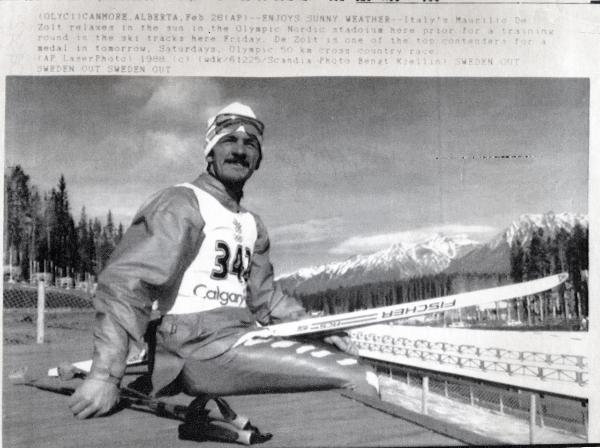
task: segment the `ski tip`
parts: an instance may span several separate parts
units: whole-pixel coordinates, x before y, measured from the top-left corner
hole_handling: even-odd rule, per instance
[[[558,277],[559,283],[563,283],[568,279],[569,275],[569,274],[564,272],[559,274],[558,273]]]

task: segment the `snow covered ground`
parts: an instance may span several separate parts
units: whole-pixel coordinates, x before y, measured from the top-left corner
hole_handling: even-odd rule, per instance
[[[529,424],[527,420],[495,411],[459,402],[431,392],[428,397],[428,415],[435,418],[458,425],[470,431],[499,440],[507,444],[530,444]],[[421,404],[422,392],[421,388],[408,385],[400,381],[383,376],[379,376],[382,399],[415,412],[421,412]],[[533,442],[537,444],[568,444],[576,446],[586,442],[586,437],[549,426],[541,427],[536,425]]]

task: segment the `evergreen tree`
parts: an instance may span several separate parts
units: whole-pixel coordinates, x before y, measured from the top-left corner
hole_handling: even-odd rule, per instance
[[[523,280],[524,270],[524,263],[525,253],[521,242],[518,237],[511,246],[510,259],[510,276],[514,283],[520,282]]]
[[[561,272],[560,260],[559,251],[558,240],[556,236],[553,238],[549,236],[546,240],[546,247],[548,252],[547,256],[549,263],[550,269],[549,273],[553,274]]]
[[[538,231],[534,232],[525,255],[525,272],[527,280],[532,280],[543,276],[544,272],[544,260],[545,258],[543,244],[543,230],[539,229]]]
[[[69,214],[66,224],[65,255],[65,274],[76,279],[76,269],[80,264],[77,230],[73,217]]]
[[[551,237],[546,237],[542,229],[539,229],[539,233],[541,248],[541,256],[539,261],[540,265],[540,271],[544,277],[545,276],[550,275],[552,266],[552,250],[549,244]]]
[[[567,242],[566,255],[569,273],[569,277],[573,285],[575,297],[575,305],[577,317],[582,317],[587,315],[587,288],[582,278],[582,271],[588,269],[588,243],[586,233],[580,224],[576,224],[570,237]]]
[[[33,225],[31,203],[31,193],[29,183],[29,177],[23,170],[19,164],[11,170],[9,177],[5,176],[6,202],[6,226],[8,255],[6,261],[10,260],[12,253],[12,262],[13,266],[17,265],[21,267],[21,272],[24,277],[28,276],[29,264],[29,256]]]
[[[36,186],[31,186],[31,209],[32,217],[31,242],[32,246],[30,249],[31,261],[40,263],[43,259],[40,253],[40,248],[43,244],[44,240],[44,231],[43,208],[42,198]]]
[[[86,251],[88,259],[90,264],[89,271],[92,274],[97,274],[97,266],[96,243],[96,238],[94,232],[94,224],[91,218],[88,220],[87,233],[88,237],[87,242]]]
[[[102,240],[102,226],[100,221],[98,218],[94,218],[92,225],[92,230],[94,245],[94,250],[95,258],[94,256],[95,264],[95,273],[99,274],[103,267],[103,258],[101,254]]]
[[[119,223],[115,241],[116,244],[119,244],[123,237],[124,233],[124,229],[122,223]]]
[[[49,245],[48,256],[53,263],[56,269],[55,273],[59,275],[66,276],[70,275],[73,269],[78,263],[77,234],[74,222],[70,212],[70,207],[65,177],[61,174],[58,185],[58,189],[53,189],[50,194],[50,199],[47,208],[47,212],[49,220],[47,224]]]
[[[109,244],[114,246],[115,242],[115,231],[113,219],[111,210],[109,210],[107,215],[107,219],[106,224],[103,230],[105,238]]]
[[[92,272],[92,258],[90,257],[89,248],[90,246],[88,241],[90,237],[88,229],[88,219],[85,207],[83,205],[77,227],[77,235],[79,262],[77,269],[78,273],[83,274]]]
[[[580,270],[587,270],[589,265],[588,229],[584,229],[578,222],[573,229],[571,240],[573,261],[576,263]]]
[[[567,256],[566,255],[569,237],[569,233],[562,227],[556,234],[555,239],[558,252],[558,260],[560,268],[560,272],[564,272],[568,270]]]

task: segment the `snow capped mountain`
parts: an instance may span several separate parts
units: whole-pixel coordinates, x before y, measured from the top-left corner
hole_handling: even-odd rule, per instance
[[[442,271],[447,268],[452,260],[467,253],[481,245],[464,235],[451,238],[438,234],[432,238],[420,244],[412,245],[397,243],[386,249],[368,255],[356,255],[345,260],[324,265],[302,269],[292,274],[280,277],[278,281],[283,289],[290,292],[309,293],[344,286],[350,286],[374,282],[404,279],[416,276],[434,274]]]
[[[576,224],[580,224],[584,228],[588,228],[588,220],[587,216],[581,214],[565,213],[554,214],[552,211],[544,214],[525,214],[520,216],[518,220],[514,221],[508,228],[494,239],[490,244],[500,244],[503,240],[511,247],[518,238],[523,246],[528,244],[535,230],[542,229],[546,237],[550,236],[554,237],[558,231],[562,229],[570,233]]]
[[[405,279],[417,276],[434,274],[444,272],[451,274],[458,273],[498,273],[505,274],[510,271],[510,248],[518,239],[524,247],[528,245],[534,232],[542,229],[545,237],[554,236],[562,229],[570,234],[577,223],[583,227],[588,228],[588,219],[586,215],[567,213],[554,214],[550,212],[543,214],[528,214],[522,215],[488,243],[482,244],[469,239],[466,235],[449,237],[439,234],[424,242],[412,245],[397,243],[386,249],[370,254],[353,256],[343,261],[323,265],[304,268],[294,273],[279,277],[277,281],[286,292],[311,293],[328,289],[376,282]]]
[[[534,233],[541,229],[545,237],[553,237],[561,230],[571,233],[575,225],[579,224],[584,228],[588,227],[588,217],[582,214],[564,213],[556,214],[549,212],[544,214],[526,214],[522,215],[488,243],[464,256],[453,260],[447,269],[446,273],[508,273],[510,269],[510,250],[517,240],[525,247],[529,244]]]

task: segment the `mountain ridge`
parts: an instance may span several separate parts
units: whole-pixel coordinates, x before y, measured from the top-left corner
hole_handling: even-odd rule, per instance
[[[548,212],[543,214],[523,214],[489,242],[477,250],[451,262],[445,272],[449,274],[468,273],[491,273],[506,274],[510,272],[510,256],[511,248],[518,240],[522,247],[526,247],[530,242],[534,232],[542,229],[545,237],[554,237],[562,229],[570,234],[577,223],[585,228],[589,227],[587,215],[571,213],[558,213]]]
[[[582,214],[549,212],[542,214],[523,214],[502,231],[485,244],[470,239],[465,235],[446,236],[440,233],[434,234],[431,238],[416,244],[396,243],[387,248],[370,254],[354,255],[344,260],[321,265],[302,268],[295,272],[278,277],[277,281],[284,291],[291,293],[308,294],[330,289],[383,281],[402,280],[417,276],[432,275],[444,272],[449,274],[466,273],[498,273],[505,274],[510,271],[510,247],[518,240],[524,247],[528,244],[534,231],[542,229],[545,236],[555,236],[561,228],[571,233],[576,223],[588,228],[588,217]]]
[[[301,269],[293,273],[279,277],[277,281],[285,291],[305,294],[343,286],[352,286],[372,282],[392,280],[398,280],[421,275],[427,275],[433,272],[440,272],[448,266],[453,258],[463,255],[477,247],[481,244],[462,235],[451,238],[438,233],[431,238],[419,244],[411,244],[396,243],[385,249],[369,254],[351,256],[345,260]]]

